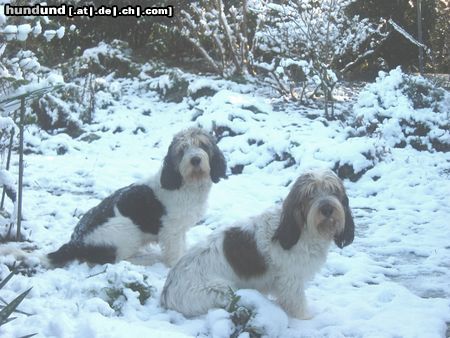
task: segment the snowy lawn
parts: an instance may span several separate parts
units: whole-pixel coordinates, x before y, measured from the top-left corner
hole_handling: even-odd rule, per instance
[[[67,241],[81,215],[115,190],[157,172],[174,133],[194,124],[219,131],[219,145],[228,160],[228,178],[212,188],[208,210],[204,220],[188,233],[188,246],[204,240],[214,229],[262,211],[286,196],[291,182],[306,168],[351,165],[360,178],[345,181],[356,223],[356,237],[353,244],[341,250],[333,246],[325,266],[308,287],[306,293],[312,318],[308,320],[291,319],[273,302],[251,290],[240,290],[241,304],[252,310],[253,316],[244,328],[234,325],[227,311],[216,309],[199,318],[187,319],[175,312],[162,309],[159,305],[159,297],[169,269],[158,261],[146,267],[125,263],[90,267],[85,264],[74,263],[62,269],[46,270],[37,266],[30,277],[18,274],[0,292],[1,298],[8,301],[32,286],[31,292],[19,308],[30,315],[16,314],[18,318],[0,328],[0,337],[17,337],[37,333],[36,337],[72,337],[83,338],[106,337],[227,337],[239,334],[239,330],[276,337],[445,337],[450,316],[450,153],[418,151],[409,146],[394,149],[389,139],[360,136],[349,138],[349,127],[339,120],[327,121],[321,111],[271,99],[266,90],[211,78],[190,76],[190,96],[179,103],[164,102],[156,92],[148,89],[168,86],[167,78],[131,80],[108,80],[110,89],[98,93],[98,102],[107,102],[95,114],[94,123],[86,128],[86,133],[77,139],[61,134],[52,136],[31,126],[26,131],[27,150],[24,183],[24,216],[29,242],[21,246],[34,246],[38,254],[48,253]],[[12,257],[0,257],[0,280],[8,275]],[[212,88],[210,95],[194,99],[192,94],[205,87]],[[342,101],[337,107],[338,115],[352,105]],[[90,143],[82,140],[90,132],[100,137]],[[358,106],[367,105],[367,94]],[[149,250],[157,257],[158,247]],[[240,337],[251,337],[250,333],[242,333]]]

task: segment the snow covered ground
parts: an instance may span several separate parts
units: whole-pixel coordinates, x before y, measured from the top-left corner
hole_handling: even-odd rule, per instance
[[[50,252],[68,240],[75,225],[82,214],[116,189],[148,176],[158,170],[173,134],[191,124],[221,131],[219,144],[229,163],[229,178],[212,187],[206,218],[188,233],[189,246],[205,239],[213,230],[236,220],[258,213],[286,196],[291,182],[306,168],[352,164],[355,171],[366,172],[355,182],[345,180],[356,225],[356,237],[353,244],[341,250],[333,246],[324,268],[309,285],[306,292],[312,317],[309,321],[288,318],[277,305],[252,290],[240,290],[241,303],[254,311],[249,326],[271,337],[445,337],[450,317],[450,153],[418,151],[411,147],[393,148],[382,138],[348,137],[349,127],[339,121],[326,121],[321,111],[272,99],[265,89],[204,77],[190,76],[189,93],[194,93],[205,87],[214,88],[213,96],[187,97],[180,103],[163,102],[156,92],[147,88],[163,88],[171,84],[167,77],[153,78],[143,76],[138,80],[107,79],[108,89],[98,93],[98,102],[104,103],[84,135],[75,140],[64,134],[51,136],[31,126],[26,133],[27,149],[24,183],[24,215],[28,236],[39,255]],[[31,292],[19,307],[30,315],[17,314],[18,318],[0,328],[0,337],[17,337],[37,333],[36,337],[70,337],[83,338],[106,337],[229,337],[235,330],[228,311],[217,309],[197,318],[187,319],[175,312],[162,309],[158,300],[169,269],[157,261],[147,268],[127,263],[90,267],[85,264],[74,263],[62,269],[47,270],[38,267],[31,277],[16,275],[0,293],[2,299],[9,300],[32,286]],[[0,280],[7,276],[13,257],[0,257]],[[93,132],[100,138],[90,143],[81,139]],[[336,107],[340,114],[352,103],[343,102]],[[242,333],[240,337],[250,337],[250,333]],[[152,251],[155,255],[159,252],[156,246]]]

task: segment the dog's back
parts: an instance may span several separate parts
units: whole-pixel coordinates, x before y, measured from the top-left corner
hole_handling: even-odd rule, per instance
[[[231,294],[230,282],[219,276],[226,276],[232,273],[231,268],[226,262],[224,256],[218,253],[222,250],[223,241],[222,232],[210,237],[208,241],[189,250],[187,254],[183,256],[175,266],[169,273],[163,290],[161,296],[161,305],[166,308],[178,311],[189,317],[199,315],[207,312],[209,308],[220,307],[224,307],[228,304]],[[208,293],[208,297],[203,296]]]
[[[50,264],[54,266],[61,266],[72,260],[86,261],[97,264],[113,263],[118,259],[122,259],[134,252],[136,247],[142,244],[143,238],[158,234],[161,224],[161,218],[165,213],[165,209],[155,196],[151,188],[143,184],[133,184],[116,191],[86,213],[80,220],[75,228],[70,241],[62,246],[58,250],[47,255]]]
[[[267,285],[271,284],[271,275],[266,273],[269,268],[255,241],[256,231],[273,234],[271,221],[279,218],[280,208],[274,208],[257,216],[216,231],[204,241],[188,251],[172,269],[169,273],[161,297],[161,305],[166,308],[178,311],[189,317],[206,313],[211,308],[223,308],[230,304],[234,291],[240,288],[254,288],[262,291],[267,289]],[[271,234],[266,239],[258,241],[271,242]],[[270,221],[257,224],[261,219]]]

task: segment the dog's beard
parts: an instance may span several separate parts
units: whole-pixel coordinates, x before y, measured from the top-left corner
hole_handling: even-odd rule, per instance
[[[319,203],[312,206],[308,215],[308,223],[315,227],[316,230],[319,235],[328,240],[332,240],[336,234],[343,231],[344,227],[345,215],[344,211],[341,206],[337,203],[333,203],[334,207],[334,211],[330,216],[326,216],[321,213],[318,207]]]
[[[183,158],[180,163],[180,172],[185,182],[193,182],[202,181],[209,178],[210,172],[210,167],[207,154],[202,152],[192,153],[193,152],[186,154]],[[194,157],[200,158],[198,164],[191,163]]]
[[[188,174],[188,179],[193,180],[200,180],[206,178],[209,174],[210,173],[201,168],[193,168]]]
[[[184,176],[185,181],[190,182],[202,181],[208,178],[209,178],[209,173],[210,171],[209,166],[192,166],[188,168],[183,176]]]
[[[317,229],[320,235],[325,238],[330,240],[333,239],[337,231],[338,226],[337,224],[337,220],[336,220],[332,217],[330,218],[326,218],[320,221],[317,225]]]

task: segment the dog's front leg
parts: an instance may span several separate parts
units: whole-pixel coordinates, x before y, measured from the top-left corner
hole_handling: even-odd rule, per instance
[[[280,305],[290,317],[293,317],[299,319],[311,319],[311,317],[308,313],[307,308],[307,303],[303,283],[297,282],[290,285],[285,288],[281,288],[277,290],[278,302]]]
[[[185,232],[181,230],[176,231],[172,231],[162,228],[159,238],[159,242],[162,250],[163,259],[166,265],[170,267],[174,266],[185,252]]]

